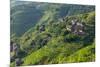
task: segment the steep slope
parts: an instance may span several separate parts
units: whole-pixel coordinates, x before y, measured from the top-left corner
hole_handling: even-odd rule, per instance
[[[30,3],[24,2],[26,3],[22,2],[18,2],[20,1],[14,3],[18,4],[15,6],[12,5],[14,4],[10,4],[14,7],[11,7],[11,34],[15,34],[14,33],[17,35],[21,35],[30,28],[34,26],[37,21],[38,23],[38,20],[42,17],[43,13],[40,11],[42,10],[40,10],[35,7],[32,7],[36,4],[32,4],[29,2]],[[20,3],[22,4],[19,4]]]
[[[90,45],[78,50],[79,51],[76,51],[70,55],[68,56],[67,56],[60,54],[55,58],[49,62],[65,63],[75,63],[79,62],[77,63],[82,62],[87,62],[91,61],[91,62],[95,61],[95,44],[92,44]]]
[[[65,17],[67,21],[62,21],[64,22],[58,21],[60,22],[56,21],[58,22],[48,23],[50,24],[46,26],[46,30],[42,32],[39,33],[39,30],[37,29],[29,34],[28,33],[26,37],[25,35],[20,39],[20,43],[21,49],[28,52],[23,58],[22,56],[24,63],[21,65],[29,65],[46,64],[52,64],[63,63],[80,62],[90,62],[95,61],[95,45],[94,41],[95,37],[95,12],[89,12],[91,13],[86,13],[77,15],[69,16]],[[86,35],[82,36],[77,35],[67,31],[66,28],[66,26],[69,26],[71,21],[74,18],[78,18],[76,19],[83,20],[85,22],[86,26],[85,32],[87,33]],[[48,37],[48,33],[49,34],[52,36],[45,44],[41,46],[42,41],[47,37]],[[35,46],[33,43],[34,47],[32,47],[31,43],[32,43],[34,39],[35,43]],[[14,64],[14,63],[15,62],[11,63]]]
[[[67,58],[67,63],[68,63],[75,62],[73,63],[78,62],[91,61],[95,61],[95,44],[88,46],[78,51]]]
[[[20,5],[18,4],[12,7],[11,21],[11,42],[13,42],[17,43],[18,46],[20,46],[18,52],[19,50],[17,58],[21,58],[23,62],[21,65],[29,65],[46,64],[53,64],[62,63],[81,62],[90,62],[95,61],[95,42],[94,44],[95,36],[95,7],[93,6],[72,5],[58,4],[39,3],[27,3],[27,2],[23,4],[23,1]],[[76,19],[79,24],[84,24],[84,28],[85,36],[84,34],[82,35],[77,34],[71,31],[70,30],[72,26],[71,22]],[[11,67],[13,67],[15,66],[15,62],[16,56],[14,51],[12,52],[11,53],[11,58],[14,57],[14,58],[11,62]],[[21,36],[17,38],[16,34],[19,36],[19,33]],[[36,17],[39,16],[40,16],[40,18]],[[27,27],[24,26],[26,25]],[[37,12],[39,13],[36,13]],[[33,14],[35,15],[32,15]],[[29,21],[31,22],[28,22]]]
[[[45,22],[58,19],[59,18],[63,17],[67,15],[70,16],[68,15],[73,15],[83,13],[89,12],[94,10],[94,6],[87,6],[89,5],[85,6],[81,5],[82,6],[76,5],[71,5],[67,4],[69,5],[63,4],[58,4],[42,3],[28,2],[22,1],[18,2],[20,1],[16,1],[12,2],[11,0],[11,35],[14,34],[18,35],[16,36],[20,36],[22,35],[31,28],[35,26],[35,24],[36,24],[41,21],[41,22]],[[51,18],[51,20],[47,20],[50,19]],[[47,12],[48,11],[50,12]],[[47,16],[47,19],[46,18]]]

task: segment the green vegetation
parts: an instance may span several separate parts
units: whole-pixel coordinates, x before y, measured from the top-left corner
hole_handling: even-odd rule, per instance
[[[79,14],[86,13],[92,11],[94,11],[95,7],[94,9],[94,6],[85,5],[87,6],[81,5],[82,6],[78,5],[62,4],[54,4],[40,3],[32,2],[18,1],[14,1],[16,2],[11,2],[11,34],[16,34],[16,36],[21,36],[31,28],[37,25],[38,22],[42,22],[40,24],[47,22],[56,21],[58,21],[56,20],[65,16],[67,16]]]
[[[39,11],[43,13],[40,19],[37,19],[40,21],[36,21],[35,19],[35,22],[31,21],[31,23],[28,23],[30,28],[29,30],[22,34],[22,32],[20,37],[15,34],[17,34],[16,30],[15,33],[11,34],[11,41],[12,41],[18,44],[18,46],[20,46],[19,50],[18,57],[22,59],[23,63],[20,65],[29,65],[46,64],[53,64],[64,63],[87,62],[91,62],[95,61],[95,13],[94,6],[90,6],[72,5],[65,5],[51,4],[37,3],[39,6],[39,4],[42,5],[41,10],[38,5],[37,9],[38,7],[39,9]],[[84,23],[85,28],[84,26],[85,35],[79,35],[74,33],[67,29],[67,28],[71,28],[71,21],[74,19],[79,19],[77,20],[81,23]],[[11,63],[11,67],[14,67],[15,63],[15,61],[12,61]],[[36,4],[34,2],[33,5],[29,5],[32,7],[36,6]],[[15,51],[11,52],[11,56],[14,56],[14,52]],[[34,23],[36,24],[32,27],[30,27],[31,24],[35,24]],[[30,14],[34,14],[34,11],[33,13]],[[23,25],[20,26],[24,27]],[[24,6],[26,5],[25,3]],[[22,22],[17,22],[20,23]],[[22,30],[24,29],[19,29]],[[20,34],[20,31],[18,31],[19,32]]]
[[[90,45],[82,49],[81,49],[70,56],[66,59],[67,63],[70,63],[75,62],[73,63],[78,62],[82,62],[95,61],[95,44],[91,45]]]

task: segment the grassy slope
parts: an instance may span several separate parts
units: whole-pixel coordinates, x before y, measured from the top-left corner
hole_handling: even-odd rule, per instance
[[[70,43],[63,43],[57,42],[61,39],[57,39],[59,38],[61,37],[58,37],[58,38],[54,38],[45,46],[38,50],[29,55],[30,56],[25,57],[24,62],[23,66],[24,65],[35,64],[41,64],[54,63],[58,63],[56,62],[51,62],[52,59],[56,58],[56,56],[59,56],[57,55],[61,54],[65,56],[72,54],[74,52],[80,48],[81,48],[82,45],[80,45],[73,43],[68,44]]]
[[[68,57],[67,62],[83,62],[87,61],[85,62],[91,61],[95,61],[95,44],[91,45],[90,45],[84,48],[83,48],[75,53]]]
[[[55,59],[55,61],[60,58],[61,59],[60,62],[68,63],[72,63],[83,62],[91,62],[95,61],[95,44],[94,44],[87,46],[81,49],[80,49],[69,56],[67,58],[66,56],[62,58],[59,56],[57,56],[59,57]]]
[[[95,47],[95,44],[87,46],[81,49],[79,49],[83,46],[79,44],[72,43],[68,44],[70,43],[63,44],[55,43],[57,44],[53,44],[49,45],[51,44],[45,46],[42,48],[34,52],[28,56],[24,58],[24,64],[22,65],[30,65],[34,64],[32,65],[37,64],[50,64],[54,63],[52,64],[59,63],[65,63],[80,62],[88,62],[96,60],[95,59],[95,53],[91,52],[94,51]]]
[[[71,42],[73,43],[64,43],[63,40],[64,37],[60,35],[61,36],[55,37],[54,37],[49,41],[47,45],[46,45],[40,49],[32,53],[24,58],[24,64],[22,65],[26,65],[39,64],[45,64],[60,63],[65,63],[69,62],[67,63],[72,62],[81,62],[81,61],[83,62],[88,61],[86,62],[90,61],[94,61],[95,59],[94,53],[91,52],[92,48],[94,49],[95,48],[94,45],[90,44],[89,46],[83,47],[83,44],[77,43]],[[94,12],[90,12],[88,16],[94,16]],[[77,16],[79,17],[82,15],[78,16],[80,15]]]
[[[32,64],[30,65],[34,64],[32,65],[37,64],[50,64],[54,63],[52,64],[59,63],[71,63],[74,62],[72,63],[81,62],[86,62],[95,61],[95,53],[93,53],[91,52],[95,50],[95,44],[90,45],[78,50],[78,49],[75,48],[77,47],[78,48],[79,46],[80,48],[79,44],[78,47],[76,46],[78,45],[74,44],[65,44],[60,46],[59,46],[55,48],[51,48],[47,46],[46,46],[35,52],[34,52],[28,56],[24,58],[24,64],[22,65],[28,65]],[[10,64],[13,65],[11,67],[15,66],[14,65],[14,63]],[[70,49],[69,48],[75,49],[73,51]],[[53,47],[55,46],[54,44]]]
[[[52,38],[47,44],[47,45],[44,46],[39,49],[34,51],[25,57],[23,58],[24,62],[22,65],[43,64],[51,64],[60,63],[75,62],[80,62],[80,61],[84,62],[88,61],[92,61],[96,60],[94,58],[94,56],[95,58],[94,53],[89,53],[89,51],[91,52],[90,50],[95,47],[91,45],[93,44],[89,44],[89,46],[84,46],[86,47],[82,46],[85,45],[80,42],[70,42],[72,43],[65,42],[63,41],[65,36],[62,35],[63,32],[61,32],[63,30],[63,26],[66,26],[62,23],[58,25],[60,26],[55,26],[54,24],[56,23],[53,23],[54,26],[53,27],[51,22],[51,25],[50,25],[46,27],[46,31],[39,34],[39,33],[37,34],[38,31],[35,31],[25,35],[20,39],[20,43],[23,48],[27,48],[34,39],[41,38],[45,37],[45,34],[48,33],[52,34],[53,37]],[[69,23],[73,17],[76,17],[80,19],[81,20],[87,21],[86,24],[90,25],[94,23],[94,19],[93,19],[95,15],[94,15],[95,13],[93,12],[89,12],[91,13],[88,13],[84,15],[82,14],[73,16],[69,16],[69,20],[66,22]],[[71,37],[75,39],[74,37],[70,35],[72,37],[66,36],[70,39]],[[53,32],[50,32],[50,30],[53,30]],[[59,31],[60,30],[61,33],[58,34]],[[12,63],[12,67],[14,64],[15,63]],[[56,35],[57,33],[57,37],[53,35]],[[29,37],[29,38],[27,41],[26,39]],[[80,53],[81,55],[83,57],[80,57]],[[95,31],[93,30],[92,30],[93,32]],[[90,35],[93,36],[95,35]],[[84,57],[87,56],[89,57]],[[59,30],[57,29],[59,28]],[[49,24],[49,21],[48,22]],[[71,58],[73,59],[70,59]]]

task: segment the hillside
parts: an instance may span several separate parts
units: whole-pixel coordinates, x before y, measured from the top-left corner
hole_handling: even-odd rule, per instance
[[[84,62],[88,61],[86,62],[92,61],[95,57],[93,56],[92,58],[92,54],[93,54],[95,53],[89,54],[89,53],[89,49],[91,49],[93,48],[87,46],[89,45],[93,46],[92,45],[94,38],[94,33],[93,31],[94,29],[87,31],[87,33],[93,33],[88,35],[82,36],[78,36],[69,32],[70,33],[66,32],[66,29],[65,31],[64,26],[66,22],[60,24],[59,22],[57,26],[53,26],[56,28],[51,29],[51,24],[50,27],[48,25],[47,31],[39,34],[38,38],[38,39],[37,39],[35,37],[35,40],[38,40],[40,38],[42,38],[39,36],[46,36],[44,35],[50,33],[52,36],[52,37],[49,42],[46,42],[48,43],[43,46],[45,47],[40,48],[42,49],[36,50],[37,51],[31,53],[30,55],[25,57],[24,62],[23,66],[24,65],[35,64],[49,64],[66,63],[70,61],[64,61],[63,60],[65,57],[67,60],[67,56],[69,58],[70,56],[73,60],[73,58],[75,59],[74,57],[72,58],[73,54],[76,52],[75,56],[77,57],[75,58],[79,58],[78,57],[77,53],[78,54],[82,52],[88,52],[85,54],[88,54],[90,55],[91,59],[90,57],[90,60],[88,60],[89,59],[88,55],[86,55],[86,58],[87,56],[86,60],[84,60],[80,58],[80,59],[81,60],[77,61],[77,59],[75,60],[74,62],[78,62],[83,61]],[[88,16],[92,15],[93,16],[94,16],[93,11],[91,14],[90,12]],[[49,33],[49,30],[53,30],[52,31],[52,34],[51,31]],[[86,53],[84,53],[80,54],[83,55],[84,58],[84,54]],[[81,18],[79,17],[83,18],[83,15],[82,17],[80,16],[77,17]],[[67,41],[63,39],[66,39],[67,37]],[[73,17],[70,17],[69,22],[70,20],[70,19]],[[33,59],[33,60],[30,59],[34,58]],[[91,20],[93,19],[92,17]],[[86,38],[89,37],[88,39]],[[87,47],[88,49],[86,49]],[[71,61],[72,63],[73,61]],[[91,31],[93,32],[90,32]],[[65,32],[67,33],[64,33]],[[40,43],[41,45],[41,42]]]
[[[52,18],[48,21],[56,20],[63,17],[67,15],[69,16],[70,15],[74,15],[84,13],[90,12],[94,10],[95,9],[94,6],[84,5],[79,5],[81,6],[77,5],[63,4],[54,4],[50,3],[52,4],[46,3],[38,3],[34,2],[20,1],[21,2],[17,1],[11,1],[11,35],[14,34],[16,34],[16,36],[21,36],[31,28],[35,26],[35,25],[41,21],[42,22],[47,22],[49,18]]]
[[[68,63],[87,62],[94,62],[95,60],[95,6],[83,5],[85,6],[81,5],[59,4],[55,4],[41,3],[30,3],[32,4],[27,3],[28,5],[22,3],[21,2],[20,7],[18,7],[19,5],[13,7],[11,16],[12,16],[12,19],[17,22],[15,22],[11,22],[11,26],[13,26],[11,29],[11,31],[13,30],[16,32],[12,33],[11,34],[11,49],[10,47],[11,52],[10,55],[11,53],[10,59],[11,57],[11,67],[17,66],[32,65],[49,64]],[[39,17],[41,13],[41,17],[37,18],[37,14],[40,14],[38,15]],[[15,9],[17,6],[16,11],[13,11],[13,9]],[[23,10],[21,5],[25,6],[24,7]],[[21,13],[20,14],[20,9],[23,12]],[[23,16],[19,18],[19,15],[21,15]],[[31,18],[29,18],[29,16],[33,17]],[[25,27],[25,29],[21,28],[24,27]],[[38,5],[38,9],[36,8]],[[26,16],[26,12],[28,12],[27,14]],[[33,13],[33,16],[30,16],[32,15]],[[16,23],[17,23],[19,24],[17,25]],[[27,27],[24,26],[26,25]],[[25,15],[24,13],[25,11]],[[14,18],[15,16],[15,20]],[[24,22],[25,20],[25,24]],[[15,27],[16,29],[15,31]],[[19,35],[20,33],[20,37]],[[40,5],[42,6],[39,6]],[[28,22],[29,21],[31,22]]]
[[[95,14],[94,12],[90,12],[90,13],[81,14],[77,15],[69,16],[66,17],[67,20],[62,22],[58,21],[56,23],[54,22],[50,22],[45,25],[47,25],[45,29],[47,30],[44,31],[39,33],[39,30],[36,28],[34,32],[31,32],[26,35],[22,36],[19,40],[15,41],[18,42],[20,44],[20,48],[22,53],[19,53],[19,58],[20,56],[23,60],[25,62],[21,65],[29,65],[46,64],[52,64],[63,63],[80,62],[90,62],[95,61],[95,44],[92,43],[94,43],[95,35],[95,25],[94,27],[95,21]],[[78,18],[76,19],[83,20],[85,22],[86,26],[85,32],[88,33],[82,36],[79,36],[70,32],[71,31],[66,30],[66,26],[70,26],[70,21],[74,18]],[[47,38],[50,37],[49,39]],[[46,39],[47,41],[44,40]],[[35,41],[35,45],[34,43]],[[23,55],[25,56],[22,56]],[[14,62],[13,63],[14,65]]]

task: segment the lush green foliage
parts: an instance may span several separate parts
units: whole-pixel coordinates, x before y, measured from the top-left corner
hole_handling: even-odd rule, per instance
[[[29,65],[46,64],[52,64],[63,63],[80,62],[90,62],[95,61],[95,42],[94,44],[95,36],[95,17],[94,6],[88,6],[70,5],[59,5],[58,7],[58,4],[54,5],[44,4],[46,5],[41,4],[39,4],[43,6],[42,7],[41,9],[38,7],[40,12],[41,11],[43,12],[43,14],[36,25],[33,26],[35,27],[32,27],[20,37],[15,37],[17,36],[13,34],[11,37],[11,41],[17,42],[19,46],[20,44],[20,50],[19,57],[21,57],[24,62],[22,65]],[[71,24],[71,22],[74,18],[78,19],[81,23],[81,21],[85,23],[85,30],[86,34],[82,36],[78,35],[75,34],[67,30],[67,26],[68,27],[70,28]],[[41,32],[40,31],[40,27],[43,25],[45,25],[45,30]],[[12,62],[11,63],[11,67],[13,67],[15,63],[14,61]],[[13,51],[12,53],[11,51],[11,55],[14,55]],[[32,7],[34,4],[30,6]],[[24,5],[26,5],[25,3]],[[31,14],[33,14],[32,12]],[[19,21],[18,23],[20,23]],[[29,24],[31,24],[30,22]],[[33,22],[32,24],[34,24]],[[47,9],[44,9],[45,8]],[[34,42],[36,43],[33,43]]]
[[[21,1],[20,2],[18,1],[14,1],[16,2],[11,2],[11,34],[16,34],[16,36],[20,36],[22,35],[32,27],[33,27],[39,22],[41,24],[46,22],[55,21],[59,18],[61,18],[67,15],[67,16],[79,14],[84,13],[86,13],[94,10],[94,6],[90,6],[86,5],[88,6],[80,5],[71,5],[67,4],[69,5],[65,4],[53,4],[41,3],[27,2],[23,1],[25,2]]]

